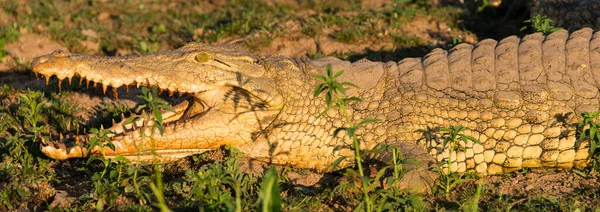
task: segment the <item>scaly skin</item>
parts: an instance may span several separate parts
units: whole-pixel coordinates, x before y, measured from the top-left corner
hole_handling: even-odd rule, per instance
[[[92,81],[115,87],[126,85],[148,84],[168,90],[189,93],[191,99],[176,107],[177,113],[166,114],[165,135],[153,134],[155,148],[164,161],[168,161],[227,145],[234,146],[250,158],[321,171],[330,171],[330,165],[340,157],[347,157],[337,169],[353,165],[351,142],[343,132],[333,138],[334,129],[345,126],[342,114],[332,109],[321,117],[316,117],[326,106],[322,97],[312,97],[312,90],[319,82],[312,75],[324,73],[327,64],[332,64],[334,69],[346,71],[339,80],[352,82],[361,88],[348,90],[348,94],[360,97],[364,101],[352,103],[348,110],[354,121],[377,117],[381,121],[368,124],[356,131],[364,151],[382,144],[398,146],[404,155],[425,162],[424,166],[409,173],[405,182],[409,185],[417,183],[428,184],[437,176],[427,169],[449,158],[453,161],[449,169],[454,172],[477,172],[485,175],[510,172],[524,168],[553,167],[564,168],[585,167],[589,159],[587,141],[577,141],[575,127],[580,113],[599,109],[598,90],[600,83],[600,35],[587,28],[570,33],[563,30],[548,35],[532,34],[520,39],[514,36],[498,41],[487,39],[474,45],[460,44],[448,51],[436,49],[422,58],[410,58],[386,63],[363,60],[353,63],[333,58],[314,60],[292,59],[280,56],[258,57],[238,48],[190,44],[175,50],[143,55],[120,57],[101,57],[58,52],[38,57],[32,64],[34,72],[63,79],[78,75]],[[140,142],[141,124],[136,122],[137,128],[117,124],[111,128],[115,133],[111,138],[117,150],[104,149],[106,156],[126,155],[135,160]],[[460,124],[470,129],[463,133],[477,138],[483,145],[470,142],[463,143],[466,151],[451,154],[442,144],[440,134],[432,129]],[[84,147],[68,143],[47,145],[41,149],[49,157],[63,159],[88,156]],[[142,142],[141,150],[147,161],[151,158],[151,142]],[[95,147],[90,154],[100,155],[100,147]]]

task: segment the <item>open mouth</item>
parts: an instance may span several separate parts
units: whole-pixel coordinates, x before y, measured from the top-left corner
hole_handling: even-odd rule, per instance
[[[147,92],[143,92],[144,100],[143,106],[153,105],[148,112],[138,111],[130,117],[123,117],[118,123],[114,122],[109,128],[91,131],[83,135],[69,135],[59,138],[57,142],[46,141],[41,151],[51,158],[62,159],[84,157],[91,155],[110,157],[123,156],[140,161],[151,161],[152,157],[159,155],[161,162],[169,162],[169,158],[176,159],[229,145],[244,145],[249,143],[266,129],[283,108],[282,97],[271,86],[273,79],[262,77],[266,70],[260,59],[250,54],[222,47],[205,46],[193,43],[174,50],[142,55],[118,56],[113,57],[75,54],[71,54],[59,51],[37,57],[32,63],[32,71],[43,76],[48,84],[51,77],[57,77],[59,90],[64,80],[72,83],[74,77],[79,77],[79,83],[94,87],[101,86],[104,94],[111,90],[114,98],[119,98],[119,91],[128,91],[130,86],[151,88],[153,96],[147,96]],[[184,100],[174,105],[169,110],[168,103],[158,98],[158,93],[166,92],[171,96],[177,94]],[[96,137],[101,134],[101,141]],[[139,159],[140,155],[147,158]]]
[[[186,123],[188,119],[200,117],[211,109],[215,102],[213,98],[218,89],[202,91],[195,94],[178,91],[178,92],[166,89],[162,89],[157,86],[150,86],[148,82],[131,85],[123,85],[125,92],[130,92],[130,86],[136,86],[136,88],[146,88],[146,92],[142,92],[142,94],[157,100],[158,96],[167,91],[170,98],[175,95],[184,100],[164,108],[155,108],[158,112],[148,111],[142,109],[126,117],[122,112],[120,122],[112,121],[112,125],[105,129],[102,125],[100,129],[106,131],[106,142],[110,142],[110,140],[118,140],[127,136],[142,137],[142,133],[146,136],[151,136],[156,126],[157,119],[160,119],[162,128],[165,134],[176,130],[179,124]],[[51,157],[58,159],[64,159],[76,157],[84,157],[89,154],[88,147],[96,134],[87,134],[84,130],[84,135],[74,134],[60,135],[58,140],[42,141],[42,151]],[[162,162],[168,161],[169,156],[175,159],[181,158],[181,155],[199,154],[210,149],[153,149],[119,154],[133,161],[152,161],[152,157],[160,154]],[[101,83],[86,79],[78,75],[62,78],[56,75],[42,75],[42,77],[48,85],[51,78],[57,76],[59,91],[65,78],[71,86],[73,78],[79,78],[79,84],[81,85],[85,82],[86,86],[90,86],[94,87],[101,86],[104,94],[110,89],[115,99],[119,99],[119,87],[111,87]],[[159,98],[158,101],[164,104],[169,104],[165,101]],[[127,144],[114,143],[111,145],[125,145]],[[104,155],[110,158],[117,155]],[[39,74],[35,72],[36,78],[40,78]]]

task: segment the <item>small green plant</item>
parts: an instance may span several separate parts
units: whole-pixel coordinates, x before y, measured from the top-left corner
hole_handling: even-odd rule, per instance
[[[277,173],[274,167],[270,167],[266,172],[265,177],[264,175],[260,193],[259,204],[260,210],[264,212],[277,212],[282,211],[281,205],[281,201],[280,192]]]
[[[467,129],[462,126],[451,126],[447,128],[441,128],[440,130],[443,135],[443,141],[442,146],[449,150],[449,156],[444,161],[440,161],[440,167],[434,168],[434,171],[439,172],[441,175],[439,179],[440,184],[439,185],[442,190],[447,196],[453,188],[458,184],[466,182],[465,175],[456,172],[452,172],[451,167],[453,160],[457,159],[451,157],[457,152],[462,152],[466,150],[465,144],[469,141],[479,144],[482,144],[477,139],[471,136],[462,133]],[[441,167],[445,166],[445,170]]]
[[[150,112],[147,114],[142,112],[142,115],[135,115],[128,119],[125,123],[131,123],[140,119],[145,120],[148,122],[153,122],[150,130],[151,134],[149,135],[141,134],[140,142],[138,145],[138,161],[141,156],[141,149],[144,145],[144,141],[147,135],[152,145],[152,153],[156,155],[155,151],[154,130],[158,129],[161,136],[164,132],[162,110],[170,111],[176,113],[176,111],[164,100],[159,97],[157,87],[153,87],[149,90],[147,87],[142,87],[142,94],[138,96],[145,103],[139,105],[136,109],[136,113],[142,111],[147,108]],[[155,182],[151,182],[149,185],[158,202],[156,206],[163,212],[171,211],[166,204],[164,199],[161,166],[156,160],[156,157],[154,163],[154,172]],[[134,184],[137,194],[141,197],[140,185],[137,182],[137,170],[134,173]],[[145,133],[147,125],[143,125],[141,131]],[[137,166],[140,163],[136,163]]]
[[[494,7],[490,2],[489,0],[475,0],[475,2],[481,2],[481,3],[477,5],[477,9],[476,12],[479,13],[483,12],[484,11],[488,8],[494,9]],[[493,12],[495,12],[494,10]]]
[[[600,115],[600,110],[592,112],[586,112],[581,114],[582,119],[578,125],[579,136],[579,140],[582,141],[588,139],[589,149],[589,154],[591,158],[591,165],[589,169],[582,171],[577,170],[573,168],[573,172],[583,176],[587,176],[591,170],[598,172],[600,169],[600,125],[597,121]]]
[[[256,210],[255,199],[257,196],[257,179],[250,174],[242,173],[239,168],[240,158],[239,153],[236,149],[229,147],[223,148],[229,151],[229,155],[224,162],[220,161],[214,161],[201,167],[199,170],[187,170],[182,182],[173,183],[172,187],[175,192],[183,196],[187,206],[191,206],[198,207],[201,211],[205,210],[212,211],[234,211],[238,212],[252,210]],[[195,156],[194,163],[202,163]]]
[[[483,183],[482,179],[480,179],[477,184],[477,186],[475,194],[471,197],[467,198],[465,202],[462,203],[460,207],[461,211],[471,212],[475,212],[479,211],[479,202],[481,198],[483,190]]]
[[[459,44],[463,43],[463,40],[459,37],[454,37],[451,44],[448,45],[449,48],[451,48]]]
[[[357,129],[366,124],[378,121],[378,119],[366,119],[356,123],[352,119],[347,110],[348,104],[353,101],[362,101],[357,97],[352,96],[348,97],[345,92],[346,90],[345,86],[358,87],[350,82],[338,82],[337,78],[343,74],[344,70],[333,73],[331,64],[328,64],[326,68],[326,75],[315,75],[314,77],[324,82],[315,87],[313,94],[316,97],[323,93],[327,107],[324,111],[320,113],[318,117],[320,117],[332,108],[336,108],[342,112],[349,127],[336,129],[333,134],[334,138],[340,131],[345,131],[353,143],[354,157],[358,170],[358,174],[362,182],[362,189],[364,201],[365,211],[371,211],[373,206],[369,194],[369,188],[371,181],[364,173],[362,165],[363,159],[361,155],[360,145],[360,141],[355,133]],[[332,168],[333,168],[346,158],[340,158],[333,164]],[[379,172],[385,171],[385,169]]]
[[[18,101],[20,106],[18,108],[19,113],[24,117],[23,126],[27,131],[32,133],[32,135],[26,135],[31,138],[33,142],[37,142],[41,137],[43,133],[47,133],[47,129],[41,125],[42,117],[42,113],[44,109],[44,105],[46,102],[41,92],[36,91],[34,92],[29,92],[25,94],[19,94]]]
[[[145,41],[141,41],[137,47],[136,53],[140,53],[141,54],[146,53],[150,53],[158,51],[158,44],[160,43],[154,42],[153,42],[149,44],[146,42]]]
[[[544,15],[537,14],[535,17],[524,21],[524,24],[529,24],[529,27],[525,26],[521,28],[521,32],[526,30],[530,27],[535,32],[540,32],[544,34],[549,34],[555,31],[562,29],[562,28],[551,25],[553,21],[549,18],[546,16],[542,16]]]
[[[9,54],[4,49],[5,46],[7,41],[13,41],[17,39],[20,35],[20,33],[18,29],[17,23],[13,23],[13,25],[6,27],[0,28],[0,63],[2,63],[2,59],[6,56]]]

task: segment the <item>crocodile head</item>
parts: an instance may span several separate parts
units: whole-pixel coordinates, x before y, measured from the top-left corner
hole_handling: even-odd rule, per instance
[[[282,108],[282,96],[274,87],[275,80],[264,60],[241,49],[231,46],[214,46],[191,43],[178,49],[143,55],[108,57],[73,54],[58,51],[35,58],[32,64],[32,72],[46,76],[46,83],[52,75],[58,78],[59,85],[65,78],[70,82],[74,76],[79,76],[82,81],[102,85],[104,92],[111,86],[115,97],[120,86],[130,86],[154,86],[171,94],[175,93],[186,94],[191,98],[173,107],[175,111],[163,111],[164,134],[158,133],[156,128],[152,128],[154,121],[141,119],[133,123],[115,123],[108,129],[112,132],[109,136],[115,147],[114,149],[96,146],[88,151],[86,142],[92,135],[62,137],[59,142],[45,142],[41,151],[51,158],[62,159],[99,155],[110,157],[121,155],[137,161],[151,161],[154,155],[159,155],[161,163],[186,156],[217,148],[223,145],[238,145],[251,142],[251,138],[268,126]]]

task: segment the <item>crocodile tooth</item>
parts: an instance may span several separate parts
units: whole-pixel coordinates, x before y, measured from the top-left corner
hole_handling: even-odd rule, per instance
[[[39,80],[39,74],[36,72],[34,72],[36,79]]]
[[[169,97],[173,96],[173,95],[175,92],[171,90],[169,90]]]
[[[78,133],[77,132],[74,139],[75,143],[75,144],[80,145],[80,142],[81,138],[80,138]]]
[[[179,94],[177,94],[180,98],[184,93],[185,92],[178,91],[176,92]]]
[[[59,134],[59,140],[61,140],[61,142],[64,138],[63,134],[62,133],[61,131]]]
[[[126,91],[127,92],[129,92],[129,85],[125,85]]]
[[[109,85],[105,85],[103,84],[102,86],[103,94],[107,94],[106,93],[108,86]]]
[[[45,81],[46,85],[50,84],[49,83],[50,77],[46,76]]]
[[[125,114],[123,113],[121,113],[121,120],[124,120],[125,118]]]
[[[80,77],[79,80],[79,85],[81,85],[85,77]]]
[[[161,95],[163,93],[163,89],[159,87],[158,88],[158,95]]]
[[[69,85],[72,85],[72,78],[74,77],[71,76],[69,77],[67,77]]]
[[[58,86],[59,92],[61,90],[62,84],[62,80],[60,79],[58,79]]]
[[[86,88],[89,88],[90,82],[90,80],[88,79],[86,79]]]

